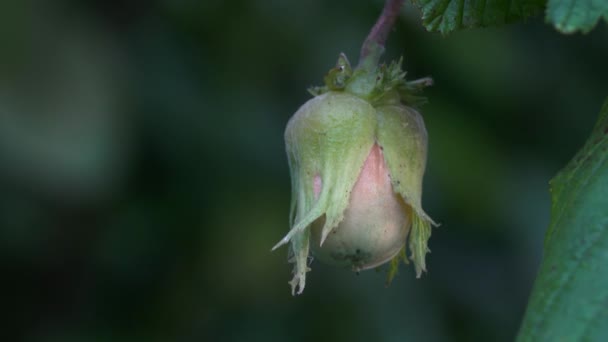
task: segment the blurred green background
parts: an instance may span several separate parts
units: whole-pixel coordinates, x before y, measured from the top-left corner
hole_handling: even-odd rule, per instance
[[[166,0],[162,1],[2,1],[0,9],[0,246],[2,271],[2,341],[510,341],[516,334],[542,252],[542,240],[549,218],[548,180],[574,155],[591,129],[608,88],[608,30],[603,23],[589,35],[562,36],[539,18],[500,28],[469,30],[445,37],[423,31],[417,9],[406,7],[388,43],[387,60],[403,55],[410,78],[432,75],[436,85],[425,92],[431,102],[422,109],[429,133],[429,161],[423,201],[427,212],[441,224],[430,239],[429,272],[416,281],[412,267],[404,267],[390,288],[384,288],[385,273],[369,271],[356,274],[314,262],[303,296],[292,298],[288,284],[291,269],[286,260],[286,248],[270,254],[269,249],[288,230],[289,178],[282,133],[288,119],[309,97],[305,88],[319,83],[342,51],[356,62],[359,46],[382,8],[383,1],[279,1]]]

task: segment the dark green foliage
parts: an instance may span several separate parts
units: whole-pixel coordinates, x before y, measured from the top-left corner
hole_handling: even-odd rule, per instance
[[[608,1],[578,0],[528,0],[411,0],[421,10],[423,24],[427,30],[434,32],[440,32],[444,34],[460,29],[480,27],[497,26],[539,15],[547,2],[546,18],[547,22],[553,24],[561,33],[573,33],[578,31],[586,33],[592,30],[602,18],[608,21]]]
[[[608,21],[608,1],[598,0],[549,0],[547,10],[547,21],[551,23],[560,31],[564,33],[571,33],[579,31],[586,33],[592,30],[602,18]]]
[[[420,8],[422,12],[423,25],[430,31],[437,31],[445,34],[458,29],[492,26],[500,25],[523,19],[538,14],[545,4],[545,0],[472,0],[468,1],[462,0],[412,0],[412,2]]]
[[[594,130],[584,146],[570,163],[551,181],[552,201],[552,217],[550,226],[546,236],[543,259],[520,334],[519,341],[552,341],[556,340],[573,341],[587,340],[598,341],[608,340],[608,327],[605,323],[608,319],[608,236],[608,99],[604,105]]]

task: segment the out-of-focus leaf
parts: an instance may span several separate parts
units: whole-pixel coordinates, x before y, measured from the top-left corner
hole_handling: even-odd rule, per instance
[[[602,0],[549,0],[547,8],[547,21],[551,23],[560,31],[564,33],[573,33],[579,31],[586,33],[592,30],[601,19],[608,20],[608,1]]]
[[[445,34],[458,29],[492,26],[496,26],[527,18],[538,13],[544,6],[546,0],[411,0],[422,12],[423,25],[430,31],[437,31]]]
[[[518,338],[519,341],[608,341],[608,257],[608,98],[603,106],[597,124],[585,145],[568,165],[551,181],[552,203],[551,222],[545,239],[544,255]]]

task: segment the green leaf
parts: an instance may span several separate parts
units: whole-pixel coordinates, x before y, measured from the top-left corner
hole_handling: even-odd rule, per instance
[[[584,33],[591,31],[596,25],[601,18],[608,21],[608,1],[604,0],[548,0],[547,21],[551,23],[560,31],[564,33],[573,33],[580,30]]]
[[[520,20],[536,14],[544,7],[545,0],[411,0],[422,12],[423,25],[430,31],[438,31],[445,34],[458,29],[492,26],[500,25]]]
[[[597,124],[585,145],[568,165],[551,181],[552,203],[551,221],[545,240],[543,258],[517,341],[608,341],[608,268],[608,98],[603,106]]]

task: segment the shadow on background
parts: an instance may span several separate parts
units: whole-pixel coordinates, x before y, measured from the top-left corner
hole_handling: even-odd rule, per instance
[[[390,39],[386,59],[405,55],[405,66],[412,78],[433,75],[436,85],[426,92],[431,102],[422,109],[429,133],[430,155],[424,195],[424,207],[442,226],[433,232],[428,274],[416,281],[412,267],[404,267],[390,288],[384,288],[384,271],[357,274],[313,263],[305,294],[292,298],[287,283],[291,276],[285,249],[270,254],[269,249],[287,231],[290,189],[282,133],[289,116],[309,98],[305,88],[318,84],[342,51],[355,62],[359,46],[383,6],[381,1],[165,1],[147,2],[94,1],[4,2],[0,5],[0,248],[3,270],[4,340],[52,341],[510,341],[516,334],[541,254],[542,240],[549,214],[548,181],[580,147],[593,124],[607,90],[608,31],[604,23],[590,35],[562,36],[538,19],[502,28],[464,31],[445,37],[423,31],[417,10],[407,7]]]

